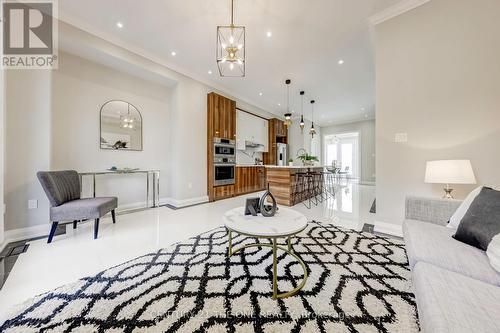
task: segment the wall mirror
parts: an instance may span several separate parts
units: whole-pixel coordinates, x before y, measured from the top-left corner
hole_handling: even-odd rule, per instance
[[[101,149],[123,150],[142,151],[143,147],[142,138],[142,118],[141,114],[137,108],[128,102],[116,100],[106,102],[101,108],[100,115],[100,145]]]

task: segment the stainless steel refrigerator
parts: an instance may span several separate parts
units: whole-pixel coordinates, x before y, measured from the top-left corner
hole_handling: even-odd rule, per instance
[[[282,143],[277,143],[277,165],[280,166],[286,166],[287,164],[287,145]]]

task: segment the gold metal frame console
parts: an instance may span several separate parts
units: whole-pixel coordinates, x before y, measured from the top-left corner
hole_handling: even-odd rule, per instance
[[[307,267],[304,262],[294,251],[291,244],[291,237],[296,235],[303,231],[307,226],[302,229],[301,230],[289,235],[277,237],[259,236],[248,234],[233,230],[226,226],[228,233],[229,242],[228,251],[228,256],[230,257],[236,253],[244,249],[254,247],[265,247],[272,248],[273,258],[273,276],[272,280],[273,286],[273,299],[280,299],[292,296],[299,292],[304,286],[308,278]],[[282,250],[296,259],[301,266],[304,272],[303,278],[300,284],[295,288],[289,292],[278,294],[278,289],[277,282],[278,284],[277,269],[277,251],[278,249]],[[233,232],[237,233],[244,236],[262,239],[268,239],[272,244],[260,243],[248,244],[234,250],[232,244]],[[287,247],[281,246],[277,244],[277,238],[287,238]]]

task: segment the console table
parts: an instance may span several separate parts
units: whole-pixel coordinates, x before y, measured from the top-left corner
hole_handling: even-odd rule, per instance
[[[81,185],[84,176],[92,176],[92,187],[93,197],[96,197],[96,176],[114,174],[119,175],[142,174],[146,174],[146,204],[144,208],[145,209],[158,207],[160,199],[159,196],[159,186],[160,170],[144,170],[118,171],[105,171],[87,172],[79,173]],[[152,177],[152,203],[150,206],[150,177]]]

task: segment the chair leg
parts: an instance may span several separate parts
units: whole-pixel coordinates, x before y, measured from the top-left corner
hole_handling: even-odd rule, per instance
[[[76,229],[77,227],[77,220],[74,220],[73,223],[73,229]]]
[[[97,239],[98,235],[99,223],[99,218],[97,218],[96,220],[95,218],[94,227],[94,239]]]
[[[52,222],[52,224],[48,239],[47,243],[51,243],[56,230],[58,225],[58,222]]]
[[[111,211],[112,219],[113,223],[116,223],[116,219],[115,210],[113,210]]]

